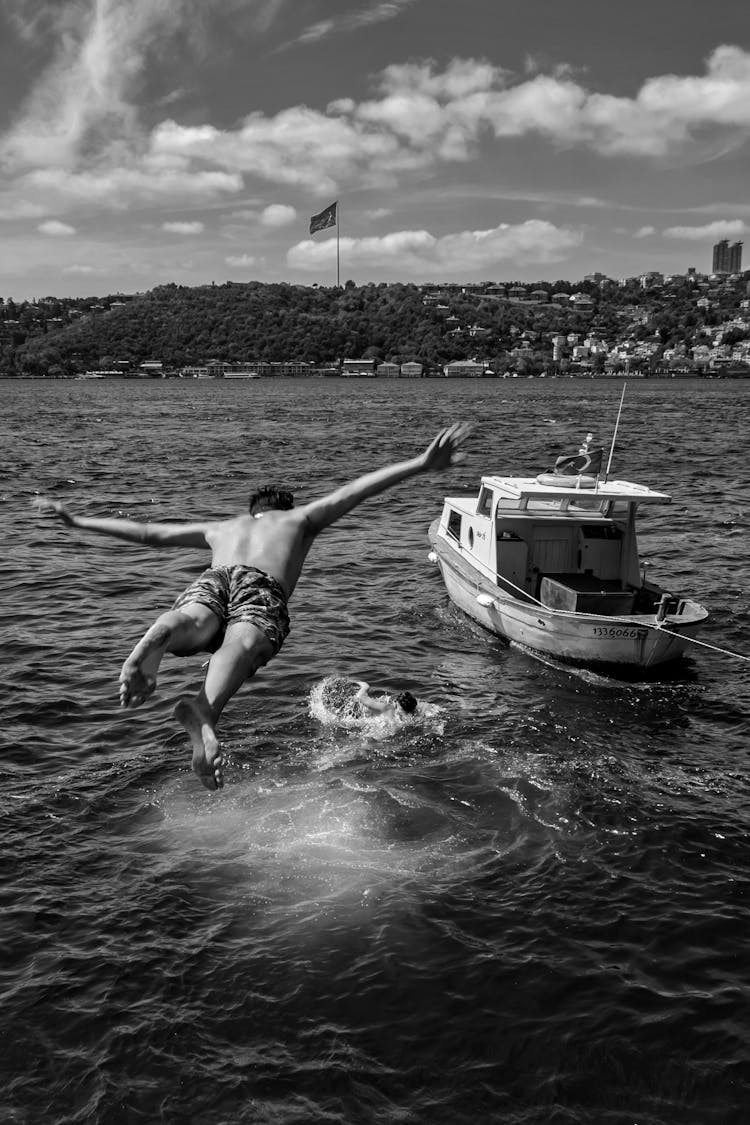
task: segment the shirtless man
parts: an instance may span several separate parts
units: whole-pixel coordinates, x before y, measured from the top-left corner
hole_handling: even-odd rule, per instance
[[[68,526],[155,546],[204,547],[212,551],[211,565],[150,627],[124,662],[120,676],[120,705],[135,708],[154,691],[160,662],[166,652],[186,657],[202,651],[212,652],[202,687],[195,698],[183,697],[177,704],[174,714],[186,730],[192,743],[192,767],[206,788],[214,790],[223,786],[223,762],[216,731],[223,708],[239,687],[278,652],[289,630],[287,606],[315,537],[366,499],[420,473],[444,469],[462,458],[459,448],[470,432],[470,426],[456,423],[440,432],[421,455],[368,473],[317,500],[295,509],[291,493],[266,488],[250,497],[249,512],[228,520],[185,523],[140,523],[126,519],[86,517],[73,514],[57,501],[39,497],[37,507],[56,515]]]

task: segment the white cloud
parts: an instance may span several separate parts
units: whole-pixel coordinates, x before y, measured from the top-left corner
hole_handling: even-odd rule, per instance
[[[581,244],[582,236],[579,231],[558,227],[546,221],[531,220],[518,224],[502,224],[489,230],[467,231],[436,237],[426,230],[398,231],[380,237],[340,238],[340,254],[347,268],[375,268],[397,265],[400,273],[422,276],[439,269],[442,274],[448,269],[453,275],[487,269],[502,263],[549,263],[563,260],[568,252]],[[336,261],[336,238],[330,238],[318,241],[306,240],[289,249],[286,262],[290,267],[303,270],[317,270]]]
[[[151,141],[153,159],[170,162],[174,160],[203,162],[277,183],[301,187],[319,196],[333,192],[341,180],[362,180],[383,183],[387,170],[396,167],[417,167],[425,163],[423,155],[415,157],[401,146],[397,138],[385,132],[371,131],[343,118],[324,114],[306,107],[294,107],[269,118],[259,113],[251,114],[237,131],[222,131],[211,126],[182,126],[173,121],[164,121],[153,133]]]
[[[668,228],[663,231],[664,236],[671,239],[694,241],[728,239],[732,238],[737,239],[741,238],[747,231],[747,225],[740,219],[732,220],[718,220],[702,226],[676,226]]]
[[[37,229],[43,234],[54,237],[66,237],[76,234],[76,229],[70,225],[57,220],[49,220],[39,224]]]
[[[691,160],[720,144],[724,152],[750,139],[750,51],[729,44],[714,49],[701,74],[652,76],[628,97],[590,91],[565,65],[515,76],[486,60],[454,58],[441,68],[430,62],[395,64],[383,70],[372,97],[359,101],[342,97],[323,110],[302,105],[290,106],[272,115],[252,111],[233,129],[163,120],[148,133],[135,107],[145,75],[156,53],[166,51],[180,35],[180,44],[200,53],[217,9],[265,28],[276,18],[283,0],[72,0],[68,3],[16,0],[14,11],[19,30],[31,41],[54,46],[54,60],[30,94],[17,120],[0,140],[3,173],[0,218],[58,216],[81,209],[126,210],[134,205],[168,205],[172,213],[182,205],[209,202],[262,188],[252,180],[299,189],[317,198],[333,197],[343,188],[394,188],[407,176],[432,174],[442,165],[468,164],[509,138],[537,135],[552,147],[584,147],[603,157],[634,156],[660,159],[684,152]],[[325,35],[393,18],[412,0],[379,0],[318,24]],[[257,220],[268,229],[296,221],[295,208],[258,203]]]
[[[38,45],[54,46],[54,59],[31,93],[18,120],[0,143],[0,157],[17,166],[58,166],[70,168],[83,155],[110,153],[122,146],[131,152],[142,136],[133,98],[146,67],[177,34],[180,38],[180,49],[202,55],[215,9],[233,17],[239,34],[245,23],[266,28],[279,10],[282,0],[166,0],[76,0],[72,2],[32,0],[15,0],[14,27],[18,34]]]
[[[62,269],[62,274],[73,275],[96,275],[105,273],[105,270],[90,265],[78,264],[71,264]]]
[[[32,93],[19,120],[3,140],[0,154],[9,162],[18,166],[55,166],[70,167],[98,124],[107,123],[107,146],[115,139],[133,139],[135,134],[135,114],[125,95],[134,75],[143,67],[144,31],[164,19],[164,0],[155,0],[153,18],[149,16],[146,0],[135,0],[126,6],[107,0],[96,0],[95,5],[60,5],[59,20],[65,20],[54,61]]]
[[[40,218],[49,212],[49,208],[43,204],[30,202],[29,200],[21,198],[13,198],[10,193],[6,192],[7,202],[3,203],[0,198],[0,220],[7,221],[13,221],[21,219],[29,219]]]
[[[646,225],[641,227],[634,233],[634,237],[638,239],[644,239],[653,236],[656,232],[656,228],[650,225]]]
[[[205,228],[204,222],[199,221],[166,221],[160,226],[164,231],[181,235],[188,235],[201,233]]]
[[[261,225],[270,228],[279,228],[289,225],[295,221],[297,217],[297,212],[294,207],[280,204],[270,204],[262,212],[260,218]]]
[[[350,12],[340,16],[317,21],[306,28],[292,41],[283,46],[287,47],[299,43],[314,43],[337,33],[350,33],[371,25],[393,19],[398,16],[403,9],[413,4],[416,0],[383,0],[356,12]]]
[[[231,255],[226,257],[225,260],[226,264],[232,267],[239,268],[244,268],[254,266],[258,264],[259,260],[254,256],[246,254],[240,255]]]
[[[672,76],[649,79],[632,98],[590,92],[562,70],[513,82],[505,71],[482,60],[454,59],[440,72],[430,63],[391,65],[382,72],[378,97],[357,103],[349,97],[336,100],[324,112],[304,106],[287,107],[272,117],[254,111],[234,131],[208,126],[184,126],[175,121],[163,121],[151,135],[151,155],[154,160],[200,162],[277,183],[302,187],[323,197],[347,183],[373,187],[392,183],[400,174],[432,169],[442,163],[464,163],[477,157],[489,138],[502,139],[539,134],[556,146],[585,146],[604,156],[666,157],[692,145],[697,155],[707,136],[726,148],[750,138],[750,54],[737,47],[718,47],[708,59],[704,76],[680,78]]]
[[[69,208],[97,206],[107,210],[125,210],[134,202],[157,203],[164,201],[198,202],[241,191],[243,184],[240,174],[221,171],[191,170],[176,163],[171,168],[167,163],[145,160],[137,166],[75,171],[44,168],[29,172],[18,181],[16,190],[50,208],[55,200]]]

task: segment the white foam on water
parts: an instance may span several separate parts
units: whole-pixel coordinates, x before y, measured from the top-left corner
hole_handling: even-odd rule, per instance
[[[325,727],[336,727],[365,734],[370,738],[377,740],[388,739],[408,728],[425,726],[433,733],[442,734],[444,725],[442,720],[443,710],[435,704],[420,699],[416,710],[411,715],[404,712],[374,714],[364,712],[355,699],[360,683],[352,679],[338,676],[328,676],[314,685],[309,695],[309,714]]]

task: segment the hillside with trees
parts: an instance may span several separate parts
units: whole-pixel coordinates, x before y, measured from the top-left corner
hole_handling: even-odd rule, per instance
[[[648,286],[636,278],[619,284],[603,277],[574,284],[564,281],[521,286],[385,284],[331,288],[253,282],[189,287],[168,284],[141,295],[83,299],[46,298],[38,302],[0,302],[0,369],[5,375],[62,377],[113,364],[136,369],[145,361],[158,361],[171,370],[212,361],[230,363],[300,361],[316,366],[334,365],[346,357],[400,364],[416,360],[430,372],[453,360],[481,357],[498,372],[510,367],[522,373],[535,373],[551,366],[554,337],[594,341],[589,366],[601,372],[609,352],[624,341],[634,354],[648,357],[651,368],[669,354],[689,365],[693,349],[711,344],[740,345],[750,337],[747,321],[748,275],[731,278],[677,278]]]

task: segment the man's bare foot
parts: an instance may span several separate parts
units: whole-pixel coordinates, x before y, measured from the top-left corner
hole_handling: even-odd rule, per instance
[[[168,626],[158,623],[151,627],[135,647],[124,663],[119,678],[119,689],[120,705],[124,707],[137,707],[154,692],[156,685],[156,675],[171,636],[171,631]]]
[[[176,704],[174,715],[186,730],[191,740],[193,750],[192,768],[206,788],[213,790],[222,788],[224,783],[223,772],[223,761],[217,737],[209,716],[202,711],[193,699],[183,698]]]
[[[119,690],[120,706],[125,707],[137,707],[154,692],[156,685],[155,677],[145,675],[135,662],[128,658],[124,664],[119,677]]]

